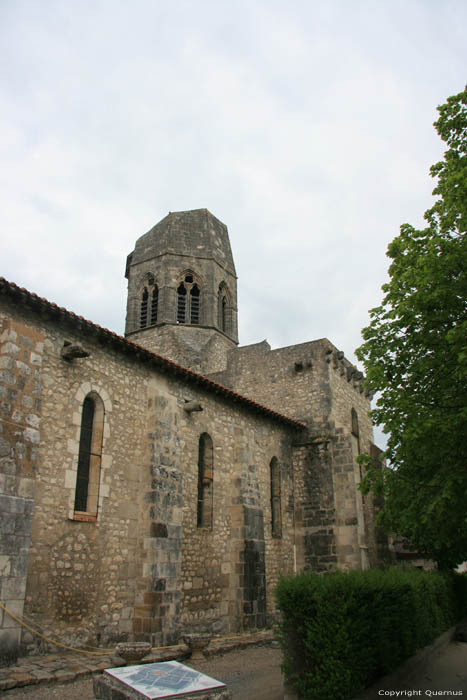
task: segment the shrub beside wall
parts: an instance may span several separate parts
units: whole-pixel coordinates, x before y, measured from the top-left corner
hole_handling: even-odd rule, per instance
[[[280,580],[276,592],[277,605],[282,614],[280,634],[284,658],[283,668],[286,678],[305,700],[346,700],[353,697],[379,677],[389,672],[421,648],[427,645],[467,613],[467,576],[420,571],[415,569],[390,569],[386,571],[371,570],[346,573],[338,572],[326,575],[304,574]]]

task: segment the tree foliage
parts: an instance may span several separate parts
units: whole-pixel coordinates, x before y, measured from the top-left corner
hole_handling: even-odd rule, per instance
[[[380,395],[372,414],[375,422],[389,435],[385,467],[381,470],[369,468],[363,487],[381,491],[385,501],[380,517],[389,532],[405,537],[412,546],[432,555],[442,567],[454,566],[467,558],[467,242],[467,87],[460,94],[450,97],[440,108],[435,127],[447,147],[442,161],[432,166],[430,172],[437,181],[433,194],[437,196],[435,203],[425,214],[426,228],[418,230],[408,224],[401,225],[400,234],[388,246],[390,282],[383,286],[384,297],[381,305],[370,311],[371,323],[362,332],[364,342],[357,351],[357,355],[364,364],[370,389]]]

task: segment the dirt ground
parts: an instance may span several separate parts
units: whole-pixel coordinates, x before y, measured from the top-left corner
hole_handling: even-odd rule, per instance
[[[199,664],[186,663],[201,672],[225,683],[233,691],[233,700],[283,700],[283,681],[280,669],[281,659],[281,650],[268,647],[254,647],[230,652],[224,655],[216,655]],[[13,689],[8,691],[0,691],[0,700],[93,700],[92,678],[59,685],[36,685]]]
[[[225,683],[233,691],[233,700],[283,700],[284,695],[282,674],[280,670],[281,658],[281,649],[259,646],[229,652],[223,655],[216,655],[199,664],[185,663],[210,676]],[[467,698],[467,644],[452,642],[431,655],[413,671],[400,677],[391,676],[384,679],[361,695],[361,700],[378,700],[382,697],[396,697],[395,691],[405,691],[405,696],[463,695]],[[67,684],[46,685],[35,685],[0,692],[0,700],[93,700],[92,678]]]

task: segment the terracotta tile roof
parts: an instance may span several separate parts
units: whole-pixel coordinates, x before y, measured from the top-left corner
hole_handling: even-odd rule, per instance
[[[150,363],[175,375],[181,377],[231,401],[238,403],[254,411],[286,424],[297,429],[305,429],[306,425],[262,405],[232,390],[145,348],[60,306],[0,277],[0,293],[40,313],[45,313],[52,319],[68,324],[76,330],[93,337],[100,342],[105,343],[122,352],[132,355],[139,360]]]

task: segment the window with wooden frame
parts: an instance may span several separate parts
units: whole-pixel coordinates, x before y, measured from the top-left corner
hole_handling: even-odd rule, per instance
[[[282,525],[281,502],[281,476],[279,463],[276,457],[273,457],[270,463],[270,487],[271,509],[271,531],[272,537],[278,538],[282,537]]]
[[[77,473],[75,493],[74,508],[75,513],[83,513],[96,516],[98,507],[104,420],[104,403],[97,393],[91,391],[84,399],[82,407]]]
[[[203,528],[212,529],[213,519],[213,445],[211,437],[207,433],[203,433],[199,438],[198,461],[198,487],[197,510],[197,528]]]

